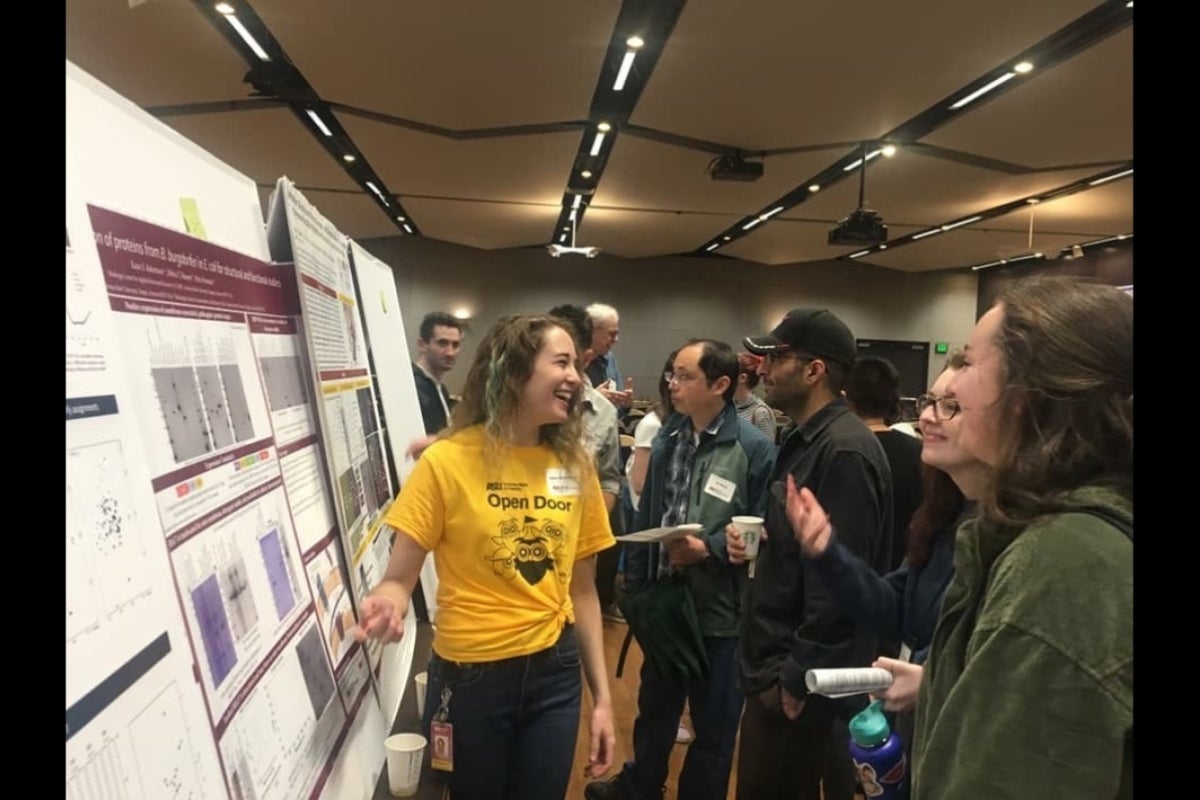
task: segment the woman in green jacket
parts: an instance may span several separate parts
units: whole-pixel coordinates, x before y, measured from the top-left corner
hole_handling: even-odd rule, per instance
[[[994,798],[1074,800],[1132,797],[1133,658],[1132,651],[1132,453],[1132,298],[1112,288],[1054,277],[1016,282],[979,321],[970,338],[964,367],[948,387],[961,405],[961,444],[994,470],[979,502],[978,517],[957,532],[954,579],[946,594],[920,689],[914,743],[912,799]]]

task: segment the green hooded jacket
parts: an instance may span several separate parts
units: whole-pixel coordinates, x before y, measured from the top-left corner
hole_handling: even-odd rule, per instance
[[[1029,525],[1014,538],[983,529],[976,520],[965,523],[957,532],[954,580],[947,591],[925,669],[917,706],[913,753],[912,800],[952,800],[962,798],[997,800],[1094,800],[1132,797],[1133,661],[1133,548],[1131,539],[1109,522],[1086,511],[1052,514]],[[1070,505],[1102,509],[1132,527],[1132,503],[1107,489],[1083,488],[1067,495]]]

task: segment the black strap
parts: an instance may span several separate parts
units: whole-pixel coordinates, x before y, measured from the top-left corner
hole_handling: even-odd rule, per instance
[[[623,671],[630,646],[634,638],[633,630],[630,627],[626,632],[619,655],[616,667],[615,677],[620,679],[623,675]]]

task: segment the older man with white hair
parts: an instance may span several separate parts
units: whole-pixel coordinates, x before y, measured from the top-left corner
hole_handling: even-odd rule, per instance
[[[632,378],[622,381],[615,355],[612,350],[619,337],[619,316],[617,310],[609,304],[593,303],[586,309],[592,320],[593,332],[591,347],[593,358],[586,371],[594,387],[599,391],[624,414],[630,408],[633,397]]]

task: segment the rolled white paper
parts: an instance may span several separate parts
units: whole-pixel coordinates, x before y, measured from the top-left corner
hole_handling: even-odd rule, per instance
[[[889,687],[893,681],[892,673],[882,668],[867,667],[858,668],[813,669],[806,672],[806,686],[810,692],[830,697],[841,697],[857,694],[881,691]]]

